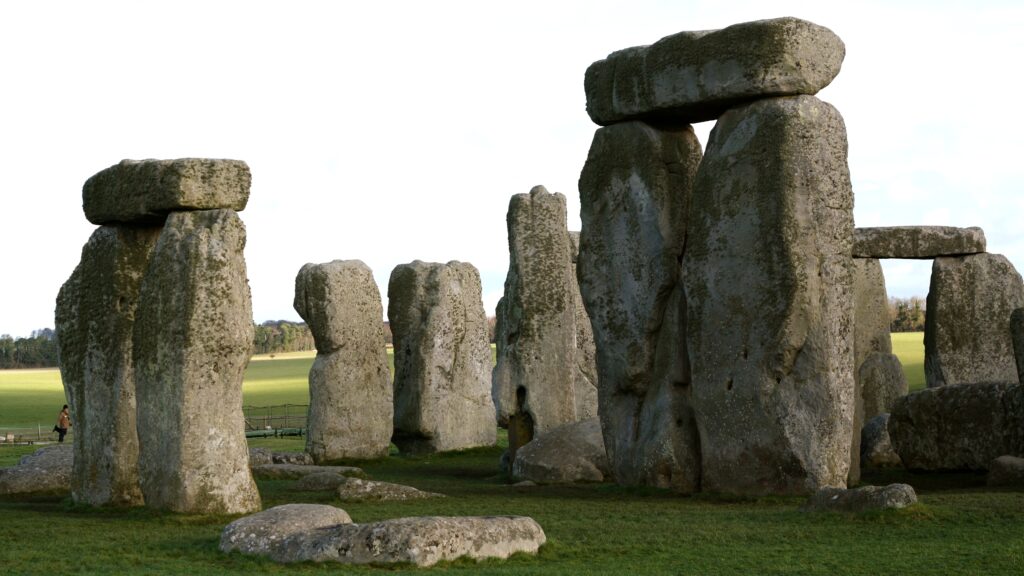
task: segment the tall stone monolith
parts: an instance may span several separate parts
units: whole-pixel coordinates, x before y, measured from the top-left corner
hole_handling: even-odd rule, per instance
[[[496,441],[496,421],[490,386],[492,363],[479,274],[472,264],[452,261],[446,264],[414,262],[397,266],[392,272],[388,289],[388,317],[394,341],[394,428],[392,440],[401,451],[407,453],[430,453],[494,445]]]
[[[136,381],[137,411],[140,454],[139,473],[146,506],[188,513],[236,514],[260,510],[261,502],[249,465],[242,409],[242,377],[252,351],[254,334],[250,295],[243,252],[246,238],[245,227],[233,209],[172,212],[164,224],[143,279],[133,335],[133,357]]]
[[[577,321],[576,280],[572,273],[570,236],[566,226],[566,203],[563,195],[549,192],[541,185],[527,193],[512,196],[507,216],[510,260],[504,295],[498,305],[496,335],[497,361],[492,377],[492,394],[499,422],[508,426],[510,455],[534,436],[563,424],[580,420],[594,413],[592,382],[579,374],[577,347]]]
[[[766,99],[733,108],[720,117],[712,133],[694,187],[682,270],[687,302],[687,340],[692,373],[692,400],[701,440],[702,486],[707,490],[738,493],[811,493],[824,486],[845,486],[849,469],[854,407],[854,320],[852,274],[853,197],[847,162],[845,123],[833,107],[811,96]]]
[[[139,480],[139,445],[136,427],[136,389],[133,361],[133,330],[142,280],[161,229],[157,226],[134,227],[118,226],[101,226],[93,233],[83,249],[80,263],[61,290],[57,300],[56,329],[60,351],[61,377],[71,406],[75,457],[71,479],[72,499],[94,506],[112,505],[139,506],[144,502]]]
[[[604,127],[596,131],[579,183],[582,226],[577,266],[582,296],[592,324],[596,349],[601,427],[613,475],[619,484],[659,486],[683,492],[697,491],[701,484],[699,441],[691,403],[691,384],[686,342],[686,300],[679,277],[693,180],[701,159],[701,147],[690,125],[657,127],[635,120]]]
[[[983,253],[966,256],[936,258],[933,262],[925,319],[925,374],[927,387],[994,382],[1019,383],[1010,324],[1011,313],[1024,305],[1024,286],[1021,276],[1003,255]]]
[[[309,325],[317,347],[317,355],[309,374],[310,396],[306,450],[319,463],[352,458],[377,458],[386,456],[392,434],[393,394],[387,361],[383,328],[383,310],[379,291],[368,266],[359,260],[337,261],[321,264],[305,264],[297,275],[294,308]]]
[[[583,302],[578,280],[579,231],[569,231],[572,267],[571,274],[573,279],[571,283],[575,311],[576,345],[576,355],[575,388],[577,417],[582,421],[598,417],[598,405],[596,347],[591,323]]]

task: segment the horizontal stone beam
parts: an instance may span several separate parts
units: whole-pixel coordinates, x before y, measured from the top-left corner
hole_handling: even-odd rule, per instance
[[[857,258],[932,259],[938,257],[976,254],[986,252],[986,238],[983,230],[978,227],[963,228],[939,226],[899,226],[897,227],[879,227],[855,228],[854,235],[853,256]]]

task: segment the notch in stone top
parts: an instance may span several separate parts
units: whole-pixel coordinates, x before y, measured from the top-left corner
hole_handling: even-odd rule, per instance
[[[169,212],[216,209],[244,210],[250,193],[251,175],[248,165],[242,160],[187,158],[170,160],[124,160],[90,177],[83,186],[83,207],[88,220],[96,225],[126,223],[162,223]]]
[[[803,94],[812,96],[830,83],[839,72],[845,55],[845,47],[841,39],[829,29],[801,19],[786,17],[738,24],[714,31],[682,32],[668,36],[651,45],[624,49],[592,64],[586,71],[585,86],[588,113],[595,124],[606,125],[632,119],[656,120],[690,123],[716,119],[726,110],[738,104],[760,98]]]

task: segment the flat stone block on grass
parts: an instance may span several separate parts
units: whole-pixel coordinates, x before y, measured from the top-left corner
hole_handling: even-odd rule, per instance
[[[60,445],[44,447],[29,455],[23,456],[14,467],[0,468],[0,495],[29,494],[58,494],[67,493],[70,489],[74,455],[73,448],[69,443]]]
[[[967,255],[986,252],[986,239],[983,229],[976,227],[964,228],[941,226],[900,226],[896,227],[875,227],[855,228],[854,235],[853,254],[855,258],[893,259],[932,259],[945,256]]]
[[[323,473],[334,473],[347,476],[365,474],[361,468],[348,466],[327,466],[280,463],[254,465],[251,470],[256,477],[270,479],[300,479],[309,475]]]
[[[839,512],[862,512],[874,510],[897,509],[906,507],[917,502],[917,497],[913,487],[907,484],[891,484],[883,487],[875,486],[865,486],[854,489],[846,489],[831,487],[822,488],[809,498],[802,508],[803,511],[814,512],[830,511]]]
[[[297,503],[278,506],[238,519],[226,526],[222,532],[219,547],[222,552],[237,551],[244,554],[267,555],[286,538],[293,535],[321,528],[351,523],[351,518],[344,510],[326,505]]]

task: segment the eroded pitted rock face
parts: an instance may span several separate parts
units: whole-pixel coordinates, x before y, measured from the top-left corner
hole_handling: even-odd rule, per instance
[[[596,348],[600,418],[612,474],[620,484],[660,486],[684,492],[696,491],[700,485],[699,443],[690,402],[690,375],[687,363],[685,301],[679,278],[692,185],[701,157],[701,147],[690,126],[662,129],[640,122],[625,122],[597,130],[579,183],[582,224],[577,265],[582,297],[591,321]]]
[[[74,457],[72,446],[65,444],[41,448],[32,454],[22,457],[15,467],[0,468],[0,495],[23,494],[39,494],[50,495],[67,493],[71,485],[71,479]]]
[[[250,472],[242,409],[242,377],[252,350],[254,333],[250,296],[243,253],[246,228],[232,209],[172,213],[167,219],[152,254],[142,285],[133,334],[140,453],[139,472],[146,505],[187,513],[242,513],[260,509],[260,498]]]
[[[236,520],[228,525],[222,532],[219,548],[223,552],[237,551],[244,554],[263,555],[269,554],[289,536],[317,529],[352,523],[351,518],[344,510],[326,505],[300,503],[277,506]]]
[[[596,417],[578,422],[567,424],[553,430],[523,446],[518,452],[511,468],[511,474],[515,479],[529,481],[539,484],[561,484],[579,482],[603,482],[610,472],[602,435],[600,422]]]
[[[416,262],[395,267],[390,278],[388,316],[393,336],[395,367],[394,396],[395,404],[393,442],[405,453],[429,453],[493,445],[496,441],[496,422],[490,387],[491,359],[479,274],[471,264],[458,262],[444,264]]]
[[[899,226],[897,227],[872,227],[855,229],[853,251],[854,257],[874,259],[880,258],[933,259],[939,257],[975,254],[986,252],[986,239],[983,230],[977,227],[963,228],[940,226]]]
[[[744,493],[808,493],[824,486],[845,486],[849,465],[854,406],[852,257],[853,197],[846,160],[847,148],[844,123],[836,109],[809,95],[761,100],[726,112],[713,130],[694,187],[683,268],[687,302],[687,340],[692,371],[694,411],[701,436],[702,485],[709,490]]]

